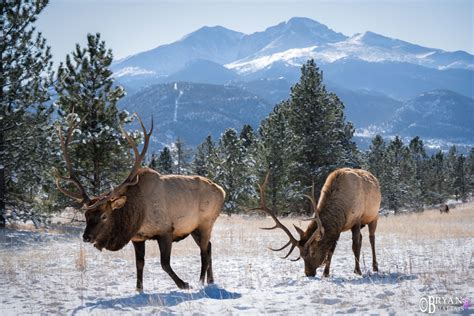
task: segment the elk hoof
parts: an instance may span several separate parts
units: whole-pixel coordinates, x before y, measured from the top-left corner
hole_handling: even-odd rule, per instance
[[[141,294],[143,293],[143,287],[136,287],[136,291]]]
[[[357,267],[354,271],[355,274],[362,275],[360,268],[358,269]]]
[[[323,277],[329,277],[329,272],[324,272],[323,275]]]
[[[184,282],[183,283],[178,285],[179,288],[182,289],[188,289],[190,288],[188,283]]]

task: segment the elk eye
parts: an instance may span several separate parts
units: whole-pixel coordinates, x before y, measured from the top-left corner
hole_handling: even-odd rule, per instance
[[[104,213],[103,215],[102,213],[101,220],[105,221],[107,219],[107,215]]]

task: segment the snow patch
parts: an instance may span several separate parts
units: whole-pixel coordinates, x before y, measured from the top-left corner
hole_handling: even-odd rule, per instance
[[[113,77],[118,78],[125,76],[132,76],[149,75],[153,75],[157,74],[153,71],[138,67],[126,67],[114,72]]]

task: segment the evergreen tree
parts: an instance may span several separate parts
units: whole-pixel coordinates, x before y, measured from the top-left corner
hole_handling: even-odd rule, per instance
[[[198,175],[206,177],[212,179],[215,177],[215,167],[217,156],[216,149],[211,136],[208,135],[203,143],[202,143],[197,147],[195,156],[192,165],[193,172]]]
[[[287,176],[287,167],[289,162],[288,158],[289,154],[287,151],[288,147],[285,140],[288,129],[286,113],[289,110],[288,101],[284,101],[278,104],[265,120],[262,121],[259,131],[262,145],[259,149],[259,154],[263,163],[264,174],[261,174],[259,183],[262,182],[266,172],[270,173],[267,188],[267,194],[269,206],[273,209],[287,209],[289,205],[286,202],[287,189],[290,185]]]
[[[242,190],[239,199],[239,205],[249,205],[257,200],[257,193],[255,189],[255,184],[263,174],[263,164],[258,154],[260,143],[255,134],[253,129],[250,125],[246,124],[242,127],[240,134],[239,139],[241,145],[240,152],[242,156],[242,177],[241,182]]]
[[[240,177],[239,170],[242,164],[242,158],[240,154],[240,143],[236,131],[233,129],[226,129],[219,141],[218,154],[220,163],[216,171],[216,181],[223,187],[226,192],[225,210],[230,213],[236,212],[238,196],[240,190],[239,179]]]
[[[466,170],[466,175],[468,183],[468,187],[471,194],[474,192],[474,148],[471,148],[469,155],[467,159],[466,166],[467,172]]]
[[[468,191],[468,178],[466,172],[467,168],[466,167],[466,158],[461,153],[457,158],[456,162],[454,166],[453,183],[453,188],[454,194],[457,200],[461,200],[465,203],[467,201]]]
[[[288,131],[285,141],[289,147],[289,181],[297,185],[300,181],[302,186],[294,188],[300,192],[311,185],[313,180],[320,188],[329,172],[341,166],[350,166],[356,164],[353,152],[355,146],[352,141],[353,130],[352,125],[345,123],[344,112],[344,105],[334,93],[327,92],[323,81],[322,73],[312,59],[302,66],[300,81],[291,88],[288,115]]]
[[[1,89],[0,104],[0,228],[5,225],[5,210],[6,204],[17,206],[20,201],[26,201],[31,202],[31,196],[40,189],[42,183],[49,178],[46,174],[49,160],[44,158],[49,155],[50,147],[46,139],[50,132],[47,125],[50,113],[49,109],[44,105],[49,99],[48,87],[51,83],[51,57],[50,50],[41,34],[36,31],[33,25],[39,15],[49,2],[45,0],[31,1],[19,0],[3,1],[0,8],[2,19],[1,27],[0,64],[0,83]]]
[[[251,148],[255,144],[257,140],[253,129],[251,125],[246,124],[242,127],[241,132],[239,137],[241,141],[243,147],[247,149]]]
[[[161,151],[158,159],[156,165],[157,169],[156,170],[161,173],[164,174],[172,174],[173,172],[173,162],[171,152],[169,148],[165,146],[162,151]]]
[[[428,202],[430,205],[443,203],[448,199],[446,181],[445,156],[442,151],[438,151],[436,154],[432,155],[428,163],[428,171],[429,169],[427,188],[427,198]]]
[[[155,151],[154,151],[151,156],[150,163],[149,161],[148,167],[154,170],[158,171],[157,165],[158,157],[158,156]]]
[[[449,150],[444,160],[445,166],[445,187],[446,191],[445,193],[449,196],[454,196],[455,194],[455,184],[454,184],[456,176],[457,171],[456,168],[458,156],[457,147],[454,145],[449,148]]]
[[[382,181],[382,188],[383,202],[388,208],[398,212],[402,207],[407,206],[418,209],[419,207],[418,202],[415,197],[419,195],[416,188],[417,186],[416,182],[415,165],[411,158],[409,150],[403,143],[401,139],[397,136],[390,143],[387,148],[386,155],[386,163],[387,173],[385,177],[386,181]]]
[[[415,174],[410,176],[412,189],[412,205],[415,209],[419,210],[423,210],[425,204],[427,199],[427,191],[426,189],[427,181],[426,177],[427,171],[426,165],[427,157],[423,142],[418,136],[410,141],[409,147],[411,163],[414,164]]]
[[[380,180],[383,179],[385,175],[384,172],[386,166],[385,155],[386,148],[385,143],[383,139],[380,135],[376,135],[372,141],[372,143],[369,148],[369,152],[367,156],[367,169],[375,176]]]
[[[174,166],[173,171],[174,174],[189,174],[191,165],[190,164],[191,157],[192,151],[188,148],[187,148],[183,140],[178,137],[176,141],[173,145],[171,149],[171,154],[173,158],[173,162]]]
[[[114,85],[112,72],[109,68],[113,59],[112,51],[106,47],[99,34],[87,34],[87,48],[81,48],[78,43],[72,55],[67,55],[65,64],[61,63],[58,69],[55,87],[58,94],[57,104],[62,121],[68,114],[73,113],[83,120],[79,127],[81,134],[75,137],[79,139],[69,155],[75,159],[74,166],[83,181],[85,188],[94,194],[99,195],[103,189],[121,180],[132,162],[129,153],[130,146],[122,136],[119,127],[130,120],[127,112],[118,109],[117,103],[125,94],[122,87]],[[63,121],[59,123],[65,125]]]

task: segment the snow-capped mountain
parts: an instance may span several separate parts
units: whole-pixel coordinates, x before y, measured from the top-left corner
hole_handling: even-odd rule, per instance
[[[124,59],[116,61],[112,67],[117,78],[128,77],[138,77],[144,75],[150,77],[160,77],[170,75],[182,69],[185,65],[194,60],[208,60],[220,64],[228,63],[238,58],[238,46],[244,34],[230,30],[220,26],[210,27],[205,26],[196,31],[185,36],[176,42],[158,47],[154,49],[124,58]]]
[[[298,67],[310,58],[314,58],[318,64],[331,63],[344,59],[352,59],[361,60],[373,63],[390,62],[410,63],[436,69],[463,69],[474,70],[474,56],[462,51],[448,52],[438,49],[424,47],[396,39],[389,38],[369,31],[362,34],[357,34],[351,37],[336,32],[324,25],[307,18],[293,18],[288,21],[268,28],[264,31],[251,34],[245,34],[233,31],[220,26],[208,27],[203,27],[196,31],[171,44],[160,46],[149,51],[137,54],[116,62],[113,67],[117,77],[143,76],[156,77],[168,76],[180,70],[188,63],[193,60],[200,59],[208,60],[222,65],[242,75],[246,75],[260,71],[274,64],[284,64]]]
[[[323,72],[325,82],[330,90],[336,92],[346,105],[346,116],[360,131],[389,122],[382,131],[397,133],[414,136],[419,132],[427,137],[436,135],[428,132],[430,125],[423,115],[414,115],[412,122],[407,117],[410,102],[420,105],[418,112],[425,108],[427,113],[439,113],[435,109],[445,103],[453,109],[472,106],[474,95],[474,56],[464,51],[449,52],[434,48],[429,48],[370,32],[349,36],[339,33],[316,21],[305,18],[293,18],[259,32],[246,35],[220,26],[203,27],[175,42],[116,61],[112,67],[118,83],[124,85],[130,94],[122,103],[128,108],[139,106],[141,111],[165,111],[164,106],[170,111],[161,114],[171,116],[176,97],[169,90],[175,83],[192,82],[182,98],[194,119],[186,123],[190,130],[209,126],[204,117],[225,114],[212,109],[205,115],[200,114],[199,106],[208,102],[224,102],[223,97],[213,98],[213,93],[226,95],[232,89],[232,104],[229,108],[234,114],[240,103],[245,118],[237,121],[258,125],[258,120],[252,120],[252,106],[244,105],[251,95],[267,105],[260,108],[258,117],[262,118],[276,103],[289,97],[290,87],[300,78],[300,67],[309,59],[314,59]],[[468,128],[464,128],[456,134],[454,120],[444,134],[437,135],[449,139],[463,139],[474,145],[474,138]],[[184,131],[168,117],[170,135],[189,136],[189,142],[194,144],[199,140],[191,133]],[[173,95],[168,103],[159,101],[159,93]],[[428,91],[437,91],[438,99],[426,97]],[[448,91],[457,96],[448,98],[439,91]],[[223,119],[231,125],[238,127],[235,120]],[[402,126],[406,119],[410,126]],[[426,126],[426,130],[421,129],[416,126]],[[152,87],[158,84],[163,88]],[[214,134],[218,136],[218,128]]]
[[[344,59],[357,59],[373,63],[390,62],[411,63],[431,68],[444,69],[460,68],[474,70],[474,63],[473,56],[465,52],[460,51],[451,53],[440,50],[423,47],[399,40],[390,38],[371,32],[366,32],[363,34],[358,34],[340,41],[334,42],[321,42],[317,45],[298,48],[291,48],[287,50],[282,50],[272,53],[265,54],[261,52],[256,56],[246,57],[225,65],[228,69],[233,69],[240,74],[247,74],[259,71],[272,64],[282,62],[290,65],[299,67],[310,58],[314,59],[322,64],[329,63]]]

